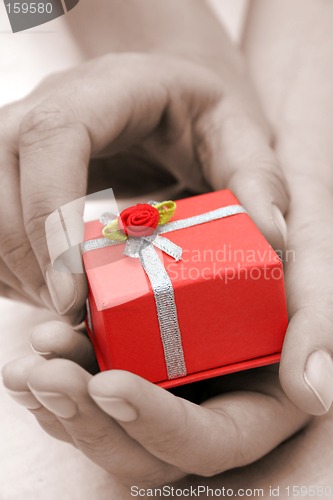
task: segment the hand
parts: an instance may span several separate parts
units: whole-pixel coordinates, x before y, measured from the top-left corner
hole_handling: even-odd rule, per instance
[[[333,239],[333,149],[332,135],[333,121],[333,33],[331,27],[333,16],[333,3],[304,1],[300,10],[300,3],[273,1],[269,2],[252,2],[244,46],[247,53],[249,65],[267,114],[274,126],[276,141],[276,151],[285,172],[290,190],[291,202],[287,218],[288,230],[286,273],[286,288],[290,322],[283,348],[280,370],[281,383],[289,398],[303,410],[316,415],[326,413],[333,401],[333,275],[332,257]],[[313,27],[309,37],[309,26]],[[279,20],[277,29],[277,15]]]
[[[280,370],[281,383],[289,398],[301,409],[311,414],[318,415],[326,413],[331,406],[333,399],[333,362],[332,358],[333,348],[333,311],[332,307],[333,293],[333,272],[332,261],[333,235],[333,193],[315,174],[313,177],[296,173],[291,170],[288,174],[292,193],[292,201],[288,217],[288,227],[289,231],[286,270],[286,282],[287,300],[291,317],[283,348]]]
[[[156,55],[134,54],[112,54],[92,61],[69,71],[49,77],[27,98],[0,110],[0,130],[2,172],[0,194],[1,223],[0,228],[0,293],[5,296],[20,297],[50,306],[54,304],[59,314],[81,316],[86,293],[84,274],[73,274],[57,271],[51,267],[45,237],[44,222],[48,215],[61,206],[86,194],[90,159],[126,154],[127,163],[139,158],[158,168],[166,169],[187,188],[199,191],[211,186],[215,188],[229,187],[233,191],[275,248],[282,248],[284,244],[285,226],[282,214],[286,211],[288,200],[284,179],[270,146],[271,134],[250,87],[245,81],[243,72],[228,65],[224,75],[218,74],[197,63],[191,63],[181,58]]]
[[[53,436],[73,444],[90,459],[128,485],[154,486],[184,478],[188,473],[208,477],[229,469],[250,463],[263,456],[301,428],[309,421],[309,417],[294,406],[281,390],[275,366],[244,372],[178,388],[170,392],[160,388],[128,372],[114,370],[101,373],[93,376],[75,363],[64,359],[55,359],[47,361],[36,355],[20,359],[9,364],[3,370],[4,383],[16,400],[30,409],[43,428]],[[53,356],[63,356],[75,358],[83,364],[92,364],[93,358],[89,342],[83,333],[73,331],[69,326],[59,322],[54,322],[39,326],[33,334],[32,343],[35,349],[53,350]]]

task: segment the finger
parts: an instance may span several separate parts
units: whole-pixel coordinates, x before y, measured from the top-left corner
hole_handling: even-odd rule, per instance
[[[35,396],[41,403],[58,417],[78,448],[88,457],[106,470],[119,476],[124,480],[131,480],[143,482],[161,482],[179,477],[179,473],[175,472],[173,468],[160,462],[157,458],[152,456],[135,441],[129,437],[123,429],[97,406],[90,397],[87,390],[87,384],[92,377],[77,365],[69,361],[55,359],[40,365],[30,374],[28,384]]]
[[[95,363],[95,357],[93,347],[88,337],[83,333],[75,330],[68,324],[61,321],[51,321],[38,325],[33,331],[30,340],[33,350],[39,354],[45,356],[49,359],[53,357],[71,360],[83,367],[89,368]]]
[[[307,419],[283,395],[281,389],[278,399],[271,390],[269,394],[246,391],[224,394],[207,402],[203,407],[174,396],[168,392],[130,373],[114,370],[96,375],[89,383],[89,393],[102,409],[120,423],[127,433],[158,458],[188,473],[210,476],[231,468],[245,465],[259,458],[272,449],[303,425]],[[277,374],[274,378],[277,384]]]
[[[45,362],[40,356],[27,356],[13,361],[4,366],[2,370],[3,383],[7,389],[8,394],[12,397],[12,399],[29,410],[33,414],[40,425],[48,434],[57,439],[72,443],[72,440],[58,419],[50,412],[44,408],[31,392],[27,384],[28,377],[34,368]]]
[[[1,272],[0,276],[3,277],[6,284],[25,296],[29,297],[36,303],[43,304],[49,307],[51,302],[41,271],[26,234],[22,217],[22,209],[20,195],[18,159],[13,150],[12,141],[8,140],[0,145],[0,159],[2,166],[2,177],[0,185],[0,213],[3,214],[0,220],[0,266]]]
[[[208,122],[201,125],[199,150],[205,173],[207,179],[215,189],[228,188],[232,191],[247,210],[250,216],[275,250],[284,250],[287,237],[287,228],[284,216],[288,207],[289,198],[286,179],[270,145],[270,136],[268,131],[249,113],[232,100],[225,98],[209,117],[204,117]]]
[[[332,306],[333,294],[333,269],[332,265],[333,227],[332,221],[333,207],[332,193],[319,183],[311,182],[295,174],[292,184],[298,187],[293,191],[292,204],[288,221],[290,233],[286,263],[286,285],[288,302],[291,319],[287,332],[283,348],[280,369],[281,383],[288,396],[302,409],[314,415],[326,413],[333,402],[333,310]]]
[[[55,112],[40,107],[39,110],[31,112],[22,122],[20,142],[21,193],[23,216],[25,227],[30,243],[39,263],[43,278],[46,282],[53,302],[60,315],[72,314],[82,309],[87,294],[84,273],[73,274],[67,264],[63,262],[61,268],[53,269],[49,257],[45,232],[45,221],[47,216],[64,205],[85,195],[87,183],[87,171],[90,153],[90,142],[86,130],[78,122],[72,125],[73,119],[68,111],[63,113],[60,119]],[[80,227],[68,228],[69,234],[74,231],[78,234],[83,231],[83,210],[81,214],[76,214],[72,224]],[[75,258],[80,259],[78,252]]]

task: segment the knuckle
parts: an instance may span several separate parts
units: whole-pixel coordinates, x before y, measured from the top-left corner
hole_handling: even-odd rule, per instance
[[[20,143],[21,147],[29,147],[48,139],[49,137],[54,135],[57,130],[62,129],[67,126],[68,120],[68,107],[62,106],[55,104],[46,104],[44,103],[34,108],[27,113],[22,120],[19,131]]]
[[[144,436],[144,442],[150,447],[163,456],[182,457],[190,448],[193,437],[188,431],[189,426],[187,410],[183,404],[181,404],[177,415],[177,426],[171,424],[169,428],[165,428],[157,435],[152,433]]]
[[[85,430],[86,431],[78,434],[74,437],[75,442],[80,449],[92,449],[99,453],[103,449],[105,445],[106,435],[102,433],[95,434],[92,432]]]
[[[177,432],[173,428],[168,431],[164,431],[163,435],[158,437],[158,439],[154,439],[151,444],[157,452],[163,454],[167,454],[168,456],[177,457],[181,456],[188,447],[189,442],[189,438]]]
[[[50,213],[50,208],[45,200],[41,199],[37,199],[35,200],[30,200],[29,204],[24,214],[24,218],[25,228],[28,235],[32,234],[38,229],[42,227],[44,228],[44,224],[45,220]]]
[[[112,456],[116,456],[120,448],[119,438],[118,440],[114,434],[112,440],[110,440],[110,430],[101,428],[97,432],[92,429],[90,429],[82,423],[75,422],[75,432],[71,433],[74,441],[78,448],[83,451],[87,451],[99,460],[107,459],[109,463]]]

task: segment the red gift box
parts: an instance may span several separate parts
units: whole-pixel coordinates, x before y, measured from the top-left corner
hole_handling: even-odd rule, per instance
[[[278,362],[288,321],[287,315],[282,262],[246,213],[239,213],[234,215],[165,233],[167,238],[182,248],[183,254],[180,262],[160,250],[159,255],[172,283],[186,370],[186,375],[169,380],[154,295],[152,285],[139,259],[124,256],[124,243],[85,252],[83,256],[89,286],[88,309],[88,330],[101,370],[114,369],[128,370],[164,387],[170,387],[232,372]],[[177,209],[171,221],[180,220],[231,205],[239,205],[238,201],[230,191],[224,190],[177,201]],[[103,226],[98,220],[85,224],[85,241],[101,238]]]

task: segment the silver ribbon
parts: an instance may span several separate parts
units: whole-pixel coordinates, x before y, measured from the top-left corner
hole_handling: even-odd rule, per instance
[[[165,233],[187,228],[242,213],[247,213],[241,205],[230,205],[195,216],[170,222],[158,227],[154,235],[140,238],[130,237],[126,240],[124,254],[129,257],[139,259],[150,281],[154,295],[160,330],[161,339],[163,347],[168,379],[172,379],[187,375],[186,369],[176,306],[172,282],[154,247],[154,246],[178,261],[182,258],[182,248],[161,235]],[[89,240],[81,244],[81,253],[125,243],[123,241],[111,240],[104,238]],[[101,218],[102,223],[106,224],[111,221],[104,214]]]
[[[170,379],[186,375],[186,368],[180,330],[178,322],[177,310],[175,302],[174,291],[171,280],[164,266],[152,245],[148,245],[143,248],[140,254],[140,261],[149,278],[154,294],[164,354],[168,377]]]

